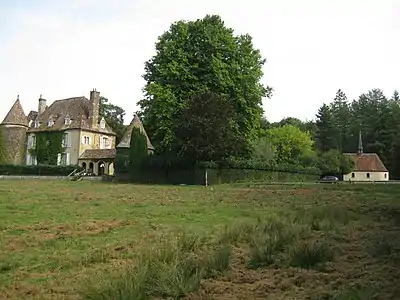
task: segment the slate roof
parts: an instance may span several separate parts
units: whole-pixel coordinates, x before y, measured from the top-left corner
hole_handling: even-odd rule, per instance
[[[19,98],[15,101],[15,102],[6,116],[3,121],[2,124],[7,125],[17,125],[28,126],[28,120],[24,112],[21,104]]]
[[[115,158],[116,154],[116,149],[86,149],[79,158],[80,159],[110,159]]]
[[[34,111],[30,111],[27,117],[28,121],[33,121],[37,118],[38,112]]]
[[[364,153],[360,154],[354,153],[345,153],[345,155],[350,157],[350,158],[354,160],[355,164],[354,171],[375,172],[388,172],[387,168],[385,166],[379,157],[376,153]]]
[[[117,146],[116,148],[130,148],[130,143],[132,131],[133,127],[139,128],[142,133],[143,134],[144,134],[147,140],[147,146],[149,150],[154,150],[154,148],[147,134],[139,117],[135,114],[123,137],[120,142]]]
[[[33,123],[27,132],[36,132],[46,130],[56,131],[70,129],[84,129],[103,133],[111,135],[116,135],[107,123],[106,124],[105,128],[95,127],[91,126],[91,120],[89,117],[89,110],[91,103],[86,97],[82,96],[83,97],[75,97],[54,101],[51,105],[47,107],[45,111],[37,117],[40,124],[39,128],[35,128]],[[68,115],[72,121],[69,125],[65,125],[65,119]],[[48,121],[51,116],[54,122],[53,126],[49,127],[48,125]],[[35,112],[31,112],[32,114],[37,113]]]

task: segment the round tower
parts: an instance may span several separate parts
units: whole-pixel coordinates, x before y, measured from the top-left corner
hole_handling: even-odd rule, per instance
[[[26,116],[24,112],[18,96],[17,100],[15,102],[1,124],[0,125],[1,135],[2,139],[1,144],[2,150],[5,155],[5,163],[10,164],[14,164],[18,165],[25,164],[26,160],[26,151],[27,145],[26,145],[28,125],[28,121]]]

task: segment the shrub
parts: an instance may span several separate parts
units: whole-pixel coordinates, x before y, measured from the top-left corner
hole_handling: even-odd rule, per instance
[[[81,170],[81,167],[71,165],[67,166],[49,165],[0,165],[0,175],[26,175],[41,176],[39,175],[48,176],[66,176],[76,169]]]

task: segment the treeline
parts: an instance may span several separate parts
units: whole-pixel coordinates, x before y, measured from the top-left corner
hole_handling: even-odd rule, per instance
[[[334,99],[328,104],[323,104],[317,112],[315,121],[304,122],[295,118],[287,118],[275,123],[269,123],[265,121],[263,126],[267,130],[287,125],[291,125],[308,134],[314,141],[316,150],[322,153],[332,151],[336,151],[341,153],[356,152],[358,147],[359,133],[361,131],[364,152],[377,153],[391,173],[391,178],[400,178],[400,98],[399,94],[396,90],[391,97],[387,97],[380,89],[373,89],[365,93],[361,94],[358,98],[350,101],[348,100],[344,91],[338,90]]]

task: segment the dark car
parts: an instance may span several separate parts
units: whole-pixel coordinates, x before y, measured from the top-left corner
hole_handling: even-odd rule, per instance
[[[334,183],[339,181],[338,177],[334,176],[325,176],[321,178],[320,181],[323,182],[330,183]]]

